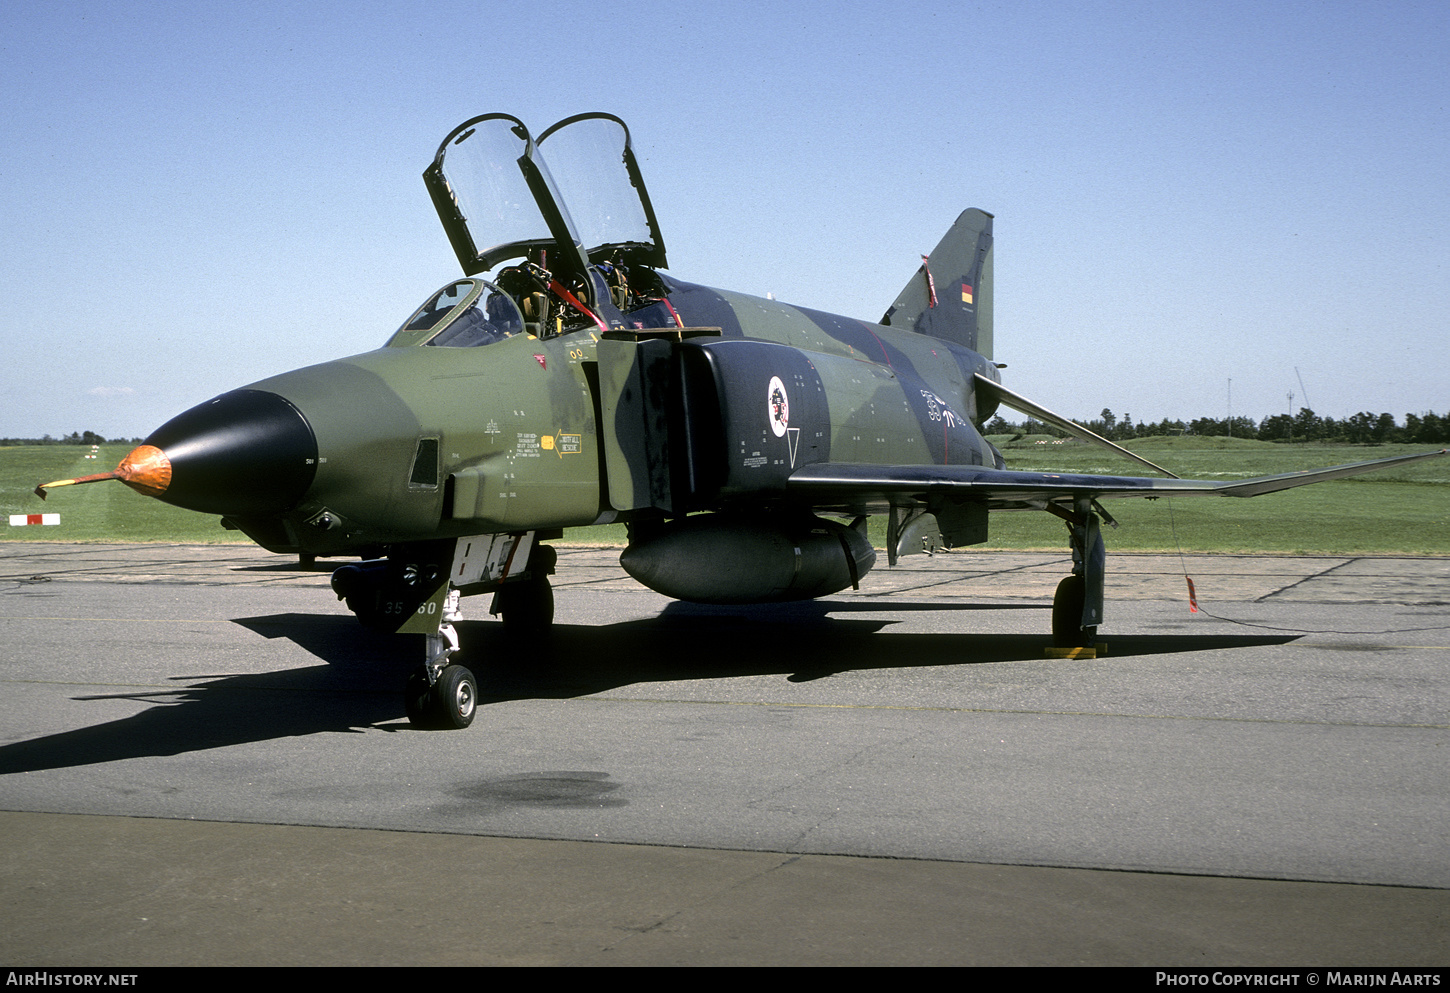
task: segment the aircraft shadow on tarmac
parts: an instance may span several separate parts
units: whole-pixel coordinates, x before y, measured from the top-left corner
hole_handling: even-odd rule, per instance
[[[1044,609],[1035,604],[942,605],[854,600],[735,608],[672,604],[655,617],[600,626],[557,624],[547,637],[516,638],[493,620],[459,624],[463,650],[454,658],[476,672],[482,706],[513,700],[573,698],[637,683],[773,675],[799,683],[849,671],[1042,661],[1048,638],[1039,634],[954,633],[950,634],[891,633],[892,620],[831,617],[841,613],[967,610]],[[0,775],[191,752],[286,737],[377,728],[405,731],[401,689],[407,673],[421,661],[421,636],[380,636],[346,616],[290,613],[234,620],[265,638],[287,638],[323,664],[252,674],[177,677],[178,689],[79,696],[78,700],[129,699],[156,704],[130,717],[0,747]],[[1278,644],[1296,640],[1297,635],[1106,635],[1111,654],[1097,664],[1127,657]]]

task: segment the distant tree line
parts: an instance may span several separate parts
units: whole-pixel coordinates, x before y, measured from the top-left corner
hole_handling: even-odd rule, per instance
[[[1246,416],[1227,418],[1200,418],[1190,421],[1164,419],[1156,423],[1134,423],[1130,413],[1119,418],[1105,407],[1098,418],[1088,421],[1085,427],[1116,442],[1151,436],[1193,435],[1224,436],[1279,442],[1338,442],[1360,444],[1410,443],[1436,444],[1450,442],[1450,415],[1438,415],[1432,411],[1421,414],[1407,413],[1403,425],[1390,413],[1361,412],[1346,418],[1321,417],[1308,408],[1301,408],[1295,415],[1283,414],[1269,416],[1258,422]],[[997,415],[986,425],[985,434],[1063,434],[1059,430],[1030,418],[1023,424],[1012,423]]]
[[[99,445],[108,443],[107,439],[91,431],[74,432],[67,436],[56,438],[48,434],[40,438],[0,438],[0,446],[12,446],[87,445]],[[109,443],[124,444],[141,444],[142,438],[112,438]]]

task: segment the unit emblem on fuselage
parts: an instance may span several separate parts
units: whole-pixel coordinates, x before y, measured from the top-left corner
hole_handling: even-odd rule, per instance
[[[768,388],[768,409],[771,428],[776,437],[784,437],[789,426],[789,402],[782,380],[777,376],[771,378]]]

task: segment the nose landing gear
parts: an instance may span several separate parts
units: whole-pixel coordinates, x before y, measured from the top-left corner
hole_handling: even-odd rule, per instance
[[[458,590],[450,588],[444,600],[441,622],[436,633],[425,635],[427,656],[423,666],[409,675],[405,689],[405,709],[410,723],[417,727],[446,730],[466,728],[471,724],[476,712],[478,695],[476,679],[468,667],[449,663],[450,656],[458,650],[459,642],[453,623],[462,619]]]
[[[506,627],[535,634],[546,632],[553,619],[553,600],[548,575],[554,571],[555,550],[535,542],[535,532],[480,535],[469,538],[391,546],[387,558],[346,565],[333,572],[332,587],[365,626],[391,633],[424,635],[425,661],[408,675],[404,688],[404,709],[412,726],[430,729],[464,729],[471,724],[476,714],[479,697],[477,679],[467,667],[449,661],[459,649],[460,596],[495,591],[495,613],[503,612]]]

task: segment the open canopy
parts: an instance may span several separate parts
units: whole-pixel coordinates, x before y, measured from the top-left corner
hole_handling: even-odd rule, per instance
[[[475,275],[510,259],[543,255],[548,269],[583,278],[589,262],[619,256],[660,268],[666,266],[663,242],[631,146],[627,126],[614,115],[593,113],[571,117],[550,127],[535,141],[521,121],[507,114],[488,114],[468,120],[445,137],[423,179],[466,275]]]

